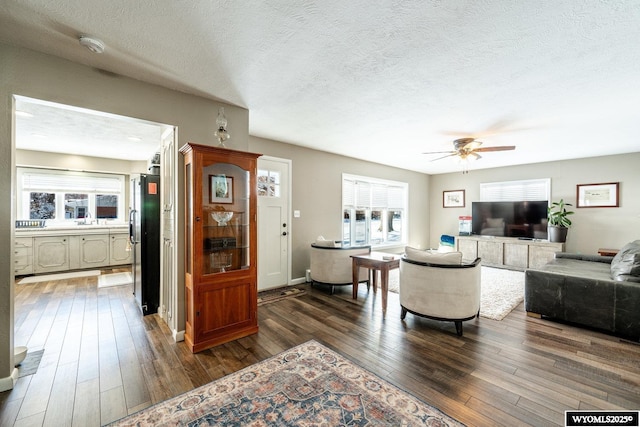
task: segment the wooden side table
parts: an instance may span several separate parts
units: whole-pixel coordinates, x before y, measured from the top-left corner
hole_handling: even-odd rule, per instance
[[[353,299],[357,299],[358,284],[359,278],[359,268],[363,267],[373,271],[373,282],[374,292],[376,292],[377,286],[377,272],[380,271],[382,296],[382,304],[383,314],[386,313],[388,289],[388,280],[389,270],[399,268],[400,259],[400,255],[393,255],[388,253],[378,252],[370,252],[369,254],[357,255],[352,255],[353,283]]]
[[[616,249],[599,248],[601,249],[598,249],[598,254],[602,256],[614,256],[620,251]]]

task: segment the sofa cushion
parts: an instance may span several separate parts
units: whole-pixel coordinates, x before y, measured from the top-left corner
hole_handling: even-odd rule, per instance
[[[611,277],[617,281],[625,281],[640,282],[640,240],[637,240],[626,245],[616,254],[611,262]]]
[[[462,252],[441,252],[426,250],[422,250],[407,246],[405,249],[405,255],[408,260],[432,264],[447,265],[460,265],[462,262]]]

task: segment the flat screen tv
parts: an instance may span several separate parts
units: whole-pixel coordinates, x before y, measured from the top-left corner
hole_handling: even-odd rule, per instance
[[[472,202],[472,234],[476,235],[497,236],[537,239],[547,239],[547,213],[548,201],[516,201],[504,202]]]

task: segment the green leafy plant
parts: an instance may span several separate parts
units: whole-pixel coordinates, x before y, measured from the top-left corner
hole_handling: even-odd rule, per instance
[[[571,204],[565,203],[563,199],[558,202],[553,202],[548,208],[548,223],[552,226],[569,228],[572,223],[568,216],[575,213],[566,209],[567,206],[572,206]]]

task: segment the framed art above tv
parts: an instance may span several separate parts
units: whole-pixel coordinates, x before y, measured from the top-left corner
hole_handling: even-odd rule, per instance
[[[581,184],[577,185],[577,203],[576,208],[603,207],[619,207],[619,182],[611,182],[613,183],[591,184]]]

